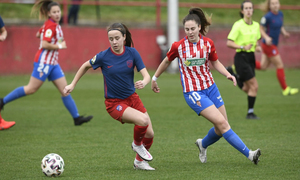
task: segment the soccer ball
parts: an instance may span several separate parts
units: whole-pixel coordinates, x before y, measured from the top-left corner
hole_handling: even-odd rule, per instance
[[[49,153],[51,154],[48,154],[42,159],[41,164],[42,171],[46,176],[51,177],[55,177],[59,176],[63,173],[64,169],[64,162],[61,156],[57,154],[53,153]]]

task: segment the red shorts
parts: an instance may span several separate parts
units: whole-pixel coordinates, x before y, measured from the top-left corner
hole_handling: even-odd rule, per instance
[[[133,93],[132,95],[125,99],[106,99],[105,102],[107,112],[109,113],[111,117],[119,121],[123,124],[124,124],[122,121],[122,116],[126,108],[129,107],[133,108],[143,113],[147,112],[147,111],[137,93]]]
[[[267,57],[271,57],[275,56],[279,54],[277,47],[278,46],[272,45],[267,45],[263,43],[262,42],[261,48],[262,46],[263,53],[267,55]]]

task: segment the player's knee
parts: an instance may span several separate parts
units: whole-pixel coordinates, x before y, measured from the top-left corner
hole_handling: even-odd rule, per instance
[[[149,117],[143,114],[139,119],[139,125],[141,126],[145,126],[149,125],[150,119]]]
[[[34,88],[26,87],[25,85],[24,90],[26,95],[34,94],[38,89],[39,88]]]

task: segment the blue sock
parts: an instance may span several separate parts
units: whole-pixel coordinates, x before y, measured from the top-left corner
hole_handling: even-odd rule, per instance
[[[206,148],[212,144],[218,141],[222,136],[217,135],[215,132],[215,128],[213,126],[209,131],[207,135],[203,138],[202,142],[202,146],[205,148]]]
[[[74,118],[80,117],[79,116],[79,114],[75,103],[72,97],[70,96],[72,95],[67,95],[69,96],[62,97],[62,100],[65,106],[69,112],[72,116]]]
[[[19,98],[24,96],[26,95],[24,89],[23,85],[22,87],[19,87],[15,89],[3,98],[3,103],[5,104]]]
[[[239,137],[231,128],[230,130],[229,130],[223,134],[223,136],[226,140],[229,143],[236,149],[246,156],[248,159],[249,154],[249,150],[242,140]]]

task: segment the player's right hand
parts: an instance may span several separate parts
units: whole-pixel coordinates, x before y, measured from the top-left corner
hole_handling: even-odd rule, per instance
[[[73,90],[74,88],[75,87],[71,84],[69,85],[68,85],[64,88],[63,93],[66,95],[70,94]]]

